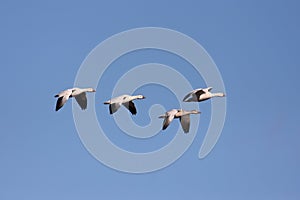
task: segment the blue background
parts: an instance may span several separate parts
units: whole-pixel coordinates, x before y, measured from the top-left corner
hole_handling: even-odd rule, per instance
[[[299,85],[299,34],[299,1],[293,1],[204,1],[151,1],[147,2],[135,1],[54,1],[49,2],[33,1],[1,1],[0,13],[1,37],[0,51],[1,97],[0,170],[0,199],[118,199],[285,199],[299,199],[300,170]],[[220,70],[226,87],[227,99],[227,112],[226,123],[219,141],[209,156],[202,160],[197,157],[209,120],[201,114],[201,127],[194,142],[187,152],[171,166],[153,173],[136,175],[118,172],[103,165],[91,156],[83,146],[75,129],[70,102],[66,104],[60,112],[54,112],[55,100],[53,96],[58,92],[72,86],[78,69],[84,59],[92,49],[102,41],[114,34],[133,28],[155,26],[173,29],[184,33],[195,39],[208,51]],[[101,103],[110,97],[98,90],[96,96],[99,101],[98,108],[109,118],[107,108]],[[146,63],[152,60],[142,56],[150,52],[144,52],[141,56],[137,53],[136,58]],[[153,52],[156,62],[166,59],[164,54],[161,59],[158,52]],[[165,134],[172,138],[172,131],[179,123],[175,123]],[[133,58],[125,61],[128,67],[136,64]],[[200,109],[209,111],[210,103],[206,102]],[[193,82],[198,87],[204,87],[201,79],[199,83]],[[116,141],[122,143],[122,139],[112,135]],[[168,99],[162,99],[161,103],[167,105]],[[147,124],[148,119],[136,123]]]

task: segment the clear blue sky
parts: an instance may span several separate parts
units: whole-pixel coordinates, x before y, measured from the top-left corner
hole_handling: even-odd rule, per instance
[[[129,3],[114,1],[54,1],[49,2],[33,1],[2,1],[0,9],[1,39],[0,52],[1,56],[0,65],[2,94],[1,99],[0,170],[0,199],[118,199],[244,199],[300,199],[300,173],[299,82],[299,48],[300,42],[299,13],[300,5],[298,1],[186,1],[182,4],[177,1],[150,1],[146,3],[134,0]],[[209,156],[202,160],[198,160],[198,151],[209,122],[204,112],[201,118],[201,126],[194,142],[187,152],[171,166],[157,172],[136,175],[119,172],[106,167],[91,156],[81,143],[74,124],[70,102],[58,113],[54,112],[55,101],[54,96],[56,92],[72,86],[78,69],[89,52],[102,41],[114,34],[130,29],[145,26],[155,26],[173,29],[189,35],[202,45],[212,57],[221,72],[226,87],[227,99],[227,114],[225,126],[219,141]],[[109,118],[106,107],[101,103],[108,98],[98,90],[96,97],[98,102],[97,109],[105,111],[103,117]],[[127,59],[125,63],[127,67],[136,65],[135,59]],[[152,60],[141,55],[137,59],[146,63]],[[210,102],[201,106],[202,111],[209,111]],[[158,53],[154,52],[155,63],[161,61]],[[111,138],[120,143],[124,140],[115,135]],[[203,80],[194,86],[202,86]],[[171,130],[167,134],[173,137]]]

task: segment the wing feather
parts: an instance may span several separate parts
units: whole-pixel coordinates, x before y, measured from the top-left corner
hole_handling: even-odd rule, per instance
[[[133,102],[131,101],[127,102],[122,104],[130,111],[132,115],[136,115],[137,111],[135,106]]]
[[[164,119],[163,126],[162,130],[165,130],[170,124],[174,118],[174,115],[170,115],[168,116]]]
[[[183,99],[183,101],[185,101],[195,92],[191,91],[193,92],[188,93]]]
[[[56,111],[57,111],[63,107],[63,106],[69,98],[69,96],[62,96],[58,98],[56,105]]]
[[[109,107],[110,114],[112,114],[116,112],[120,107],[120,103],[112,103],[114,104],[110,104]]]
[[[84,91],[83,93],[79,93],[81,94],[75,96],[75,98],[77,102],[83,111],[84,110],[87,108],[87,101],[86,94]]]
[[[188,133],[190,128],[190,115],[188,114],[186,115],[184,115],[180,117],[180,121],[182,128],[183,129],[184,133]]]
[[[72,92],[69,88],[68,90],[63,91],[56,95],[54,96],[57,97],[58,97],[56,105],[56,109],[55,110],[57,111],[63,107],[63,106],[69,98],[71,96]]]

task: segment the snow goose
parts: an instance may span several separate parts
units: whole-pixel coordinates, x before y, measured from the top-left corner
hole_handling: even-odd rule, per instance
[[[183,100],[185,102],[199,102],[207,100],[213,97],[223,97],[226,95],[223,93],[211,93],[212,87],[208,87],[208,88],[201,89],[203,88],[196,89],[192,91],[185,96]]]
[[[57,100],[56,107],[56,111],[63,107],[63,106],[69,98],[74,97],[81,108],[83,110],[85,110],[87,107],[87,103],[86,92],[97,92],[92,88],[70,88],[72,89],[68,89],[61,92],[54,96],[58,98]]]
[[[123,95],[116,97],[109,100],[103,103],[105,104],[109,104],[109,110],[110,114],[112,114],[116,112],[120,107],[122,105],[126,107],[131,113],[133,115],[135,115],[137,112],[136,108],[133,102],[133,100],[140,99],[144,99],[146,98],[142,95],[131,96],[129,95]]]
[[[164,120],[162,130],[164,130],[167,128],[174,118],[179,118],[180,120],[181,125],[184,132],[184,133],[188,133],[190,128],[190,114],[199,114],[202,112],[195,110],[187,111],[180,109],[173,109],[167,112],[163,115],[159,116],[159,118],[164,118]]]

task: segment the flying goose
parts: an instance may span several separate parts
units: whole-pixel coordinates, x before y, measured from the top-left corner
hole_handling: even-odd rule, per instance
[[[69,98],[74,97],[81,108],[83,110],[85,110],[87,107],[87,103],[86,92],[97,92],[92,88],[82,88],[84,89],[78,88],[70,88],[72,89],[68,89],[61,92],[54,96],[57,97],[58,97],[55,110],[57,111],[61,108],[63,107],[63,106]]]
[[[188,133],[190,128],[190,114],[199,114],[202,112],[195,110],[187,111],[180,109],[173,109],[167,112],[163,115],[159,116],[159,118],[164,118],[164,120],[162,130],[164,130],[167,128],[174,118],[179,118],[180,120],[181,125],[184,132],[184,133]]]
[[[133,100],[138,99],[144,99],[146,98],[142,95],[131,96],[129,95],[123,95],[116,97],[109,100],[103,103],[105,104],[109,104],[109,110],[110,114],[112,114],[116,112],[120,107],[122,105],[126,107],[131,113],[133,115],[135,115],[137,112],[136,108],[133,102]]]
[[[223,93],[211,93],[212,87],[208,87],[208,88],[201,89],[203,88],[196,89],[192,91],[185,96],[183,100],[185,102],[199,102],[207,100],[213,97],[223,97],[226,95]]]

